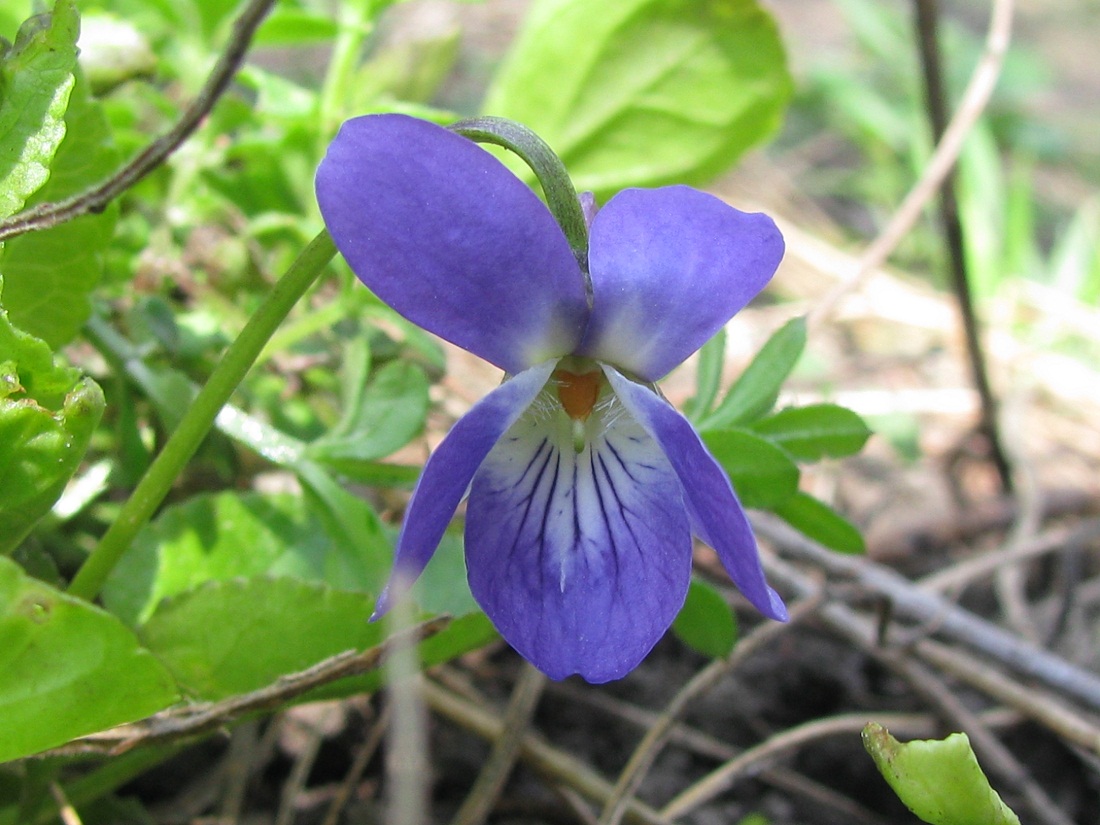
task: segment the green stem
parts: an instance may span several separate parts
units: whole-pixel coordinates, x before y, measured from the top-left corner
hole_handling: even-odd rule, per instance
[[[591,305],[592,290],[588,262],[588,235],[587,222],[576,191],[561,160],[539,136],[521,124],[499,117],[483,116],[463,120],[452,124],[449,129],[473,141],[501,146],[513,152],[530,167],[538,179],[545,194],[548,207],[563,231],[584,276],[587,296]]]
[[[336,249],[327,231],[322,231],[303,251],[280,280],[234,342],[230,346],[160,453],[149,468],[111,526],[79,570],[69,587],[69,594],[90,600],[98,594],[108,576],[141,528],[145,525],[162,502],[177,478],[211,428],[218,413],[241,382],[276,329],[334,256]]]

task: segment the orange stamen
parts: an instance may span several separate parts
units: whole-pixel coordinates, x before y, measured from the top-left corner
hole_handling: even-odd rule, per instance
[[[579,374],[563,370],[557,370],[552,374],[557,384],[558,397],[566,413],[574,420],[583,421],[587,419],[598,400],[603,376],[599,371]]]

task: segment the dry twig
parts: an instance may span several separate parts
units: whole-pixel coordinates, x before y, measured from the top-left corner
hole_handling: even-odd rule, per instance
[[[810,563],[830,576],[857,583],[871,593],[886,597],[896,613],[923,624],[935,624],[937,633],[975,650],[1022,675],[1032,678],[1085,704],[1091,710],[1100,712],[1100,676],[1077,666],[1054,653],[1030,644],[1011,633],[940,597],[921,588],[902,576],[865,558],[840,555],[828,550],[772,517],[753,513],[752,521],[756,534],[774,542],[784,555]],[[765,568],[783,575],[772,559],[764,558]]]
[[[503,719],[503,729],[468,796],[452,820],[452,825],[480,825],[488,816],[510,773],[546,682],[546,677],[529,664],[525,664],[513,692],[512,697]]]
[[[650,728],[622,771],[611,796],[606,803],[600,819],[600,825],[618,825],[626,806],[671,733],[676,721],[690,702],[707,692],[723,677],[762,647],[787,631],[791,625],[770,622],[759,625],[753,632],[738,643],[728,657],[714,661],[697,673],[677,694]],[[794,606],[791,611],[791,623],[795,623],[815,610],[819,602],[815,599]]]
[[[379,716],[366,739],[356,752],[352,763],[331,802],[321,825],[338,825],[340,817],[369,762],[379,747],[389,724],[390,713],[388,706]]]
[[[728,790],[741,778],[760,772],[773,761],[810,742],[823,738],[839,735],[857,735],[870,720],[868,713],[850,713],[814,720],[785,730],[738,755],[678,795],[661,810],[661,815],[670,820],[683,816]],[[910,719],[910,715],[889,715],[875,714],[875,718],[887,727],[900,728]]]
[[[219,702],[188,705],[159,713],[145,720],[79,739],[50,751],[45,755],[69,755],[83,753],[103,753],[117,755],[140,745],[158,744],[208,733],[246,714],[274,709],[316,688],[348,677],[362,674],[377,668],[393,647],[416,643],[443,630],[451,621],[449,617],[439,617],[389,637],[381,644],[362,652],[345,651],[302,671],[282,677],[269,686]]]
[[[603,805],[612,793],[612,784],[574,757],[552,746],[530,731],[523,737],[520,747],[521,756],[534,771],[552,780],[566,785],[588,799]],[[452,721],[486,740],[496,741],[502,733],[504,724],[502,720],[476,703],[431,681],[424,683],[424,698],[434,712]],[[633,800],[628,803],[625,821],[644,825],[671,825],[670,821],[648,806]]]

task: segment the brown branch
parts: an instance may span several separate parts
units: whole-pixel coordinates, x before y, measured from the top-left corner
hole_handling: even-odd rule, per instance
[[[667,819],[673,820],[683,816],[730,789],[740,778],[760,772],[779,758],[808,743],[824,738],[840,735],[856,736],[870,720],[871,713],[857,712],[818,719],[784,730],[740,754],[676,796],[659,813]],[[907,715],[878,714],[875,718],[888,720],[884,725],[888,727],[895,720],[903,724],[911,717]]]
[[[520,746],[521,756],[530,768],[540,775],[568,786],[587,799],[602,803],[610,797],[613,785],[577,758],[549,744],[541,737],[528,731],[522,739]],[[495,741],[502,735],[505,723],[481,704],[458,694],[430,680],[425,680],[423,687],[425,700],[434,712],[484,739]],[[660,815],[650,807],[635,800],[630,800],[625,817],[627,822],[643,825],[671,825],[671,821]]]
[[[696,674],[676,695],[636,748],[622,771],[611,796],[607,801],[599,821],[599,825],[619,825],[628,800],[632,797],[671,734],[677,720],[690,703],[711,689],[726,675],[762,647],[787,631],[792,625],[816,610],[820,600],[814,599],[794,605],[791,611],[791,624],[762,623],[749,635],[738,643],[727,657],[715,660]]]
[[[513,691],[512,697],[503,719],[503,729],[470,792],[452,821],[452,825],[481,825],[487,818],[514,766],[524,736],[527,731],[546,682],[546,677],[530,665],[525,665]]]
[[[197,97],[173,127],[111,176],[92,188],[65,200],[40,204],[0,222],[0,241],[32,231],[49,228],[85,214],[102,212],[109,203],[161,165],[197,128],[224,92],[243,61],[256,30],[276,0],[251,0],[235,21],[229,42]]]
[[[752,522],[756,534],[774,543],[784,555],[811,564],[831,577],[857,583],[871,593],[882,596],[889,600],[895,613],[920,623],[935,625],[936,633],[981,653],[1018,673],[1032,678],[1084,704],[1092,711],[1100,711],[1100,676],[1076,665],[1056,654],[1024,641],[1017,636],[934,593],[929,592],[895,572],[866,558],[840,555],[807,538],[773,517],[753,513]],[[766,570],[772,560],[764,558]]]
[[[158,744],[208,733],[246,714],[272,710],[314,689],[341,679],[362,674],[378,668],[393,648],[417,643],[440,632],[451,623],[450,617],[439,617],[389,637],[381,644],[361,652],[352,650],[338,654],[302,671],[281,677],[274,683],[256,691],[213,703],[194,704],[165,711],[140,722],[121,726],[108,731],[79,739],[48,752],[43,755],[68,755],[82,753],[102,753],[117,755],[140,745]]]

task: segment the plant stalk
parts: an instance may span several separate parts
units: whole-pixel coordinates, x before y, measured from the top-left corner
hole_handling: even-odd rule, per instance
[[[123,554],[166,497],[171,487],[212,427],[216,417],[243,379],[276,329],[321,273],[337,251],[327,231],[323,230],[303,251],[279,281],[236,339],[229,347],[160,453],[150,466],[114,521],[79,570],[68,588],[69,594],[89,600],[94,599]]]

